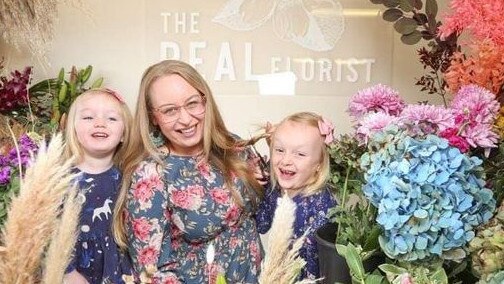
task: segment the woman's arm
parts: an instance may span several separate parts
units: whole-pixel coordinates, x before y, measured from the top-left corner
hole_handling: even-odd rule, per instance
[[[131,186],[128,194],[126,208],[128,213],[126,224],[129,243],[129,251],[132,258],[134,269],[140,274],[147,271],[147,266],[152,266],[157,269],[163,264],[158,262],[162,252],[165,256],[170,252],[161,251],[163,241],[170,242],[170,228],[167,211],[168,205],[168,195],[161,174],[161,170],[158,164],[153,161],[141,163],[133,174]],[[163,250],[170,246],[169,244],[163,246]]]

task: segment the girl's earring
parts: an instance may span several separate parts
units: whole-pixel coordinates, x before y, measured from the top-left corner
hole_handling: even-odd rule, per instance
[[[149,133],[149,137],[153,145],[157,148],[162,146],[166,144],[166,142],[165,138],[161,132],[160,133],[159,129],[155,129],[155,130]]]

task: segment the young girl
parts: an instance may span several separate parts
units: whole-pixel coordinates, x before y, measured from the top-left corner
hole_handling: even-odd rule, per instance
[[[263,234],[267,232],[271,226],[278,199],[281,195],[286,194],[297,204],[293,238],[300,238],[306,231],[310,231],[300,251],[300,255],[307,263],[299,278],[318,279],[319,275],[317,246],[315,240],[315,231],[327,222],[326,214],[328,209],[336,205],[336,201],[327,182],[329,175],[329,154],[326,146],[334,139],[332,135],[333,129],[332,124],[317,114],[306,112],[300,112],[289,116],[279,123],[272,132],[270,150],[271,186],[266,192],[265,199],[260,205],[257,216],[258,231]]]
[[[68,158],[75,156],[75,171],[81,173],[78,180],[80,190],[79,195],[83,202],[79,225],[79,235],[74,250],[74,256],[67,270],[64,281],[68,284],[80,284],[123,283],[122,274],[131,275],[131,265],[129,259],[120,252],[114,240],[111,229],[112,215],[121,180],[121,174],[117,166],[119,157],[126,147],[127,139],[130,131],[131,115],[127,106],[121,97],[115,92],[108,89],[92,89],[78,96],[72,105],[69,111],[66,129],[66,146],[65,153]]]

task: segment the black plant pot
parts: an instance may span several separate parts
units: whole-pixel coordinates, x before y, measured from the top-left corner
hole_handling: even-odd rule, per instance
[[[337,224],[332,223],[328,223],[317,230],[315,236],[317,243],[319,259],[319,266],[320,276],[324,278],[321,283],[330,284],[337,282],[348,284],[352,283],[348,266],[344,257],[338,254],[335,245],[337,229]],[[363,261],[363,265],[366,272],[374,271],[379,265],[385,262],[384,256],[377,255]]]

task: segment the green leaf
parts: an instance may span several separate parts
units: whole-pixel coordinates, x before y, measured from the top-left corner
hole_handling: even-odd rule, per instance
[[[413,11],[413,7],[410,2],[409,0],[400,0],[400,8],[405,12],[411,12]]]
[[[84,71],[82,75],[81,80],[82,84],[86,83],[89,79],[92,72],[92,66],[90,65],[88,65]]]
[[[378,237],[379,237],[381,231],[379,226],[374,226],[367,236],[363,248],[364,251],[372,251],[370,250],[378,249],[379,247]]]
[[[371,274],[367,276],[365,280],[365,284],[381,284],[384,279],[385,278],[381,275],[377,275]]]
[[[445,271],[442,267],[440,267],[434,272],[431,278],[434,283],[442,284],[444,283],[448,283],[448,278]]]
[[[414,19],[410,18],[402,17],[404,18],[399,19],[394,25],[395,30],[401,34],[406,35],[411,33],[416,30],[416,29],[418,25],[416,21]]]
[[[67,93],[67,85],[65,82],[61,87],[58,94],[58,101],[61,103],[65,101]]]
[[[410,0],[412,4],[412,5],[415,9],[420,10],[422,9],[423,4],[422,0]]]
[[[401,37],[401,41],[406,44],[409,45],[413,45],[419,42],[422,37],[422,33],[417,30],[416,30],[411,33],[406,35],[402,35]]]
[[[394,265],[390,264],[381,264],[380,266],[379,264],[379,269],[386,273],[394,275],[398,275],[409,272],[407,270],[407,269]]]
[[[90,87],[93,88],[97,88],[101,87],[102,84],[104,79],[102,78],[104,77],[101,77],[99,78],[93,82],[92,86]]]
[[[438,8],[436,0],[427,0],[425,9],[427,16],[433,16],[434,18],[436,17],[438,12]]]
[[[344,257],[346,256],[347,248],[345,245],[337,244],[336,243],[336,247],[338,254],[339,254]]]
[[[356,248],[353,244],[349,243],[347,246],[345,257],[347,263],[351,271],[355,277],[359,279],[363,279],[365,275],[365,272],[362,261]]]
[[[396,8],[390,8],[385,11],[382,16],[384,20],[390,22],[394,22],[396,21],[403,16],[403,12],[400,10]]]
[[[383,4],[383,0],[369,0],[372,2],[370,3],[377,4]]]
[[[61,68],[58,75],[57,80],[57,85],[61,85],[62,81],[63,83],[64,77],[64,68]]]
[[[389,8],[397,7],[399,5],[399,1],[401,0],[383,0],[383,5],[384,5]]]
[[[427,17],[426,15],[422,13],[418,13],[413,16],[413,18],[417,23],[418,25],[422,25],[427,23],[428,21]]]

